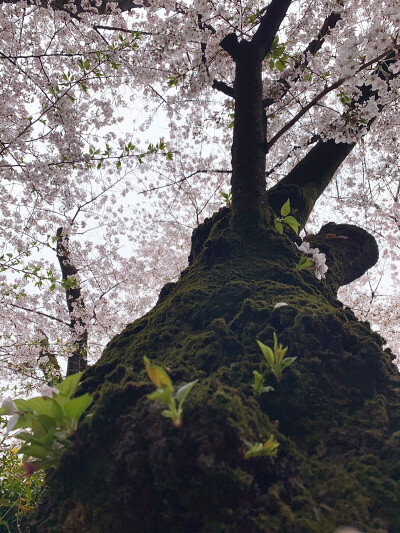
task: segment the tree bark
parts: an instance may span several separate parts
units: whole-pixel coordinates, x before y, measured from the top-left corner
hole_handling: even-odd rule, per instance
[[[267,126],[265,113],[263,108],[262,85],[262,62],[271,48],[277,31],[291,3],[291,0],[272,0],[261,20],[259,27],[250,42],[244,39],[240,42],[235,34],[230,34],[223,39],[221,46],[232,58],[235,63],[235,77],[233,91],[235,102],[235,112],[232,151],[232,221],[240,231],[243,226],[256,225],[265,217],[267,209],[266,195],[265,164],[267,140]]]
[[[398,455],[400,451],[400,379],[389,350],[382,351],[383,340],[335,298],[337,287],[359,275],[377,259],[376,242],[367,233],[350,226],[325,228],[315,241],[327,255],[329,268],[325,280],[317,280],[313,272],[294,271],[301,254],[287,236],[280,236],[270,227],[243,234],[230,225],[231,211],[226,207],[194,232],[190,267],[183,272],[179,282],[165,286],[155,308],[112,340],[97,364],[87,370],[80,394],[86,390],[96,397],[91,424],[83,423],[74,437],[74,447],[63,456],[59,468],[48,476],[49,487],[31,532],[50,533],[140,531],[152,533],[221,532],[307,533],[314,531],[332,533],[338,525],[350,524],[363,530],[397,532],[400,526]],[[143,355],[167,370],[175,387],[199,379],[184,403],[182,427],[174,427],[170,420],[162,416],[163,407],[146,396],[155,389],[144,372]],[[277,380],[257,347],[256,339],[272,347],[273,333],[296,361],[284,371],[281,380]],[[247,443],[265,443],[272,436],[279,444],[277,456],[246,458]],[[274,391],[257,396],[253,393],[254,371],[260,372]],[[288,305],[274,308],[279,301]]]
[[[86,371],[80,393],[87,391],[95,397],[91,421],[83,423],[74,436],[74,446],[62,458],[59,468],[48,475],[48,490],[31,529],[32,533],[89,533],[131,531],[154,533],[220,532],[235,533],[332,533],[340,525],[350,524],[366,531],[395,533],[400,530],[400,378],[390,350],[383,350],[384,340],[336,299],[337,288],[361,275],[376,262],[378,255],[375,239],[366,232],[351,225],[327,225],[312,241],[326,254],[328,267],[326,279],[318,280],[312,271],[296,271],[301,255],[289,236],[276,233],[269,208],[277,212],[289,196],[302,224],[352,146],[320,141],[277,187],[265,193],[265,127],[261,85],[261,63],[291,2],[272,0],[252,41],[239,41],[233,33],[220,43],[235,61],[235,121],[232,154],[232,209],[224,208],[193,232],[190,265],[176,282],[164,286],[156,306],[113,339],[96,365]],[[182,426],[176,427],[163,414],[163,407],[146,396],[154,390],[144,370],[143,355],[168,372],[175,387],[198,379],[184,403]],[[274,335],[295,361],[277,378],[259,349],[257,340],[273,348]],[[279,444],[276,456],[249,456],[249,446],[275,441]],[[273,391],[254,394],[254,372],[260,373]]]
[[[76,339],[74,342],[74,349],[68,359],[67,371],[67,375],[75,374],[87,368],[87,353],[88,333],[86,325],[82,318],[85,308],[80,286],[77,277],[78,272],[74,264],[71,259],[69,248],[69,240],[67,236],[62,233],[63,229],[58,227],[57,234],[57,240],[56,251],[62,275],[66,296],[66,300],[70,321],[70,326],[72,334]]]

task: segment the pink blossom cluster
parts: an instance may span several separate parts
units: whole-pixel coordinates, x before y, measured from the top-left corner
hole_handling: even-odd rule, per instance
[[[320,252],[318,248],[311,248],[309,242],[304,241],[299,245],[295,244],[299,251],[303,252],[305,255],[309,255],[314,263],[313,269],[317,279],[322,280],[320,279],[325,278],[325,275],[328,270],[328,266],[326,264],[326,258],[325,254]]]

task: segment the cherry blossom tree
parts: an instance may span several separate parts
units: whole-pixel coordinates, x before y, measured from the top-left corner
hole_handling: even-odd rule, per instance
[[[229,190],[229,152],[233,122],[233,68],[219,44],[229,28],[241,38],[254,33],[266,7],[255,5],[162,5],[129,3],[91,6],[78,3],[37,6],[3,2],[2,98],[5,102],[2,113],[3,283],[2,288],[3,314],[2,359],[5,367],[22,373],[35,368],[42,339],[49,339],[54,355],[68,355],[74,350],[77,319],[69,316],[55,251],[56,230],[62,226],[69,236],[72,259],[80,281],[86,317],[79,318],[88,337],[88,351],[96,360],[105,344],[128,321],[148,309],[162,283],[175,277],[184,266],[189,233],[218,207],[218,189]],[[396,54],[398,15],[395,3],[376,14],[370,6],[356,7],[338,3],[304,11],[293,3],[265,61],[262,99],[268,125],[266,144],[267,186],[275,184],[318,140],[360,141],[319,201],[321,209],[314,212],[305,229],[309,232],[331,217],[356,221],[378,238],[383,259],[380,267],[350,290],[341,290],[341,297],[385,334],[396,349],[399,341],[396,330],[398,201],[397,156],[392,120],[397,98],[397,62],[385,67],[388,54]],[[160,119],[165,126],[167,146],[150,137],[146,143],[139,137]],[[352,103],[367,79],[380,97]],[[359,127],[362,121],[374,122],[374,135],[366,135],[367,128]],[[133,303],[127,295],[132,290],[141,296]],[[135,243],[123,249],[120,236]],[[143,194],[150,198],[143,211]],[[164,257],[175,257],[165,265]]]
[[[395,347],[399,213],[398,143],[399,39],[400,10],[397,2],[272,0],[268,2],[99,2],[3,3],[3,101],[1,121],[1,157],[4,237],[13,251],[4,253],[4,300],[14,313],[19,339],[23,320],[44,319],[25,349],[38,354],[62,336],[55,331],[68,331],[68,352],[74,360],[115,332],[122,300],[132,305],[153,286],[173,278],[183,264],[184,243],[194,226],[189,264],[178,282],[165,284],[155,308],[113,339],[97,364],[86,371],[83,388],[97,396],[91,425],[86,421],[76,435],[75,446],[50,479],[50,487],[37,519],[36,531],[76,531],[77,524],[89,531],[122,529],[127,522],[144,531],[329,531],[342,522],[394,532],[398,526],[398,475],[392,461],[398,450],[398,377],[391,350],[382,351],[383,340],[336,300],[336,291],[361,277],[377,260],[377,238],[384,263],[350,289],[341,289],[343,297],[390,337]],[[175,381],[194,382],[178,431],[146,397],[150,385],[144,381],[144,354],[148,373],[159,390],[157,398],[171,407],[172,385],[165,371],[149,362],[154,359],[164,366]],[[26,259],[31,247],[53,250],[60,261],[61,276],[54,276],[55,268]],[[268,357],[282,358],[286,352],[276,335],[282,338],[292,358],[284,375]],[[265,358],[273,371],[260,367],[257,340],[272,344]],[[10,272],[37,287],[50,285],[44,294],[8,278]],[[156,121],[166,129],[162,139],[149,139]],[[128,236],[133,244],[128,257],[118,246]],[[148,303],[127,308],[125,316],[139,314]],[[262,379],[272,379],[276,392],[263,391]],[[207,219],[220,205],[219,190],[229,204]],[[189,389],[178,389],[176,400],[180,406]],[[250,395],[252,374],[260,399]],[[296,234],[299,227],[307,244],[301,244]]]

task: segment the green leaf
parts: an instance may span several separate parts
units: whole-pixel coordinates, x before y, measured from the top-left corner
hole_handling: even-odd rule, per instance
[[[275,66],[278,71],[281,72],[284,70],[285,66],[285,64],[280,60],[282,59],[278,59],[275,63]]]
[[[264,386],[261,392],[263,393],[267,393],[273,391],[274,391],[274,387],[270,386],[266,386],[265,388]]]
[[[292,364],[297,358],[298,357],[288,357],[284,359],[283,360],[281,364],[281,369],[283,370]]]
[[[283,205],[281,209],[281,214],[283,217],[287,217],[288,214],[289,216],[290,210],[290,199],[288,199]]]
[[[165,388],[169,388],[173,389],[171,380],[165,370],[158,366],[152,365],[148,358],[144,356],[144,361],[146,370],[148,375],[151,380],[157,387],[162,389]]]
[[[284,216],[286,217],[282,220],[286,223],[298,234],[298,228],[300,227],[300,223],[297,221],[295,217],[291,216]]]
[[[284,54],[286,46],[284,45],[286,44],[282,44],[282,45],[276,48],[275,53],[277,58],[279,58]]]
[[[180,76],[168,76],[168,86],[170,87],[178,85],[179,77]]]
[[[304,256],[302,256],[297,266],[296,265],[296,270],[307,269],[313,268],[314,267],[314,263],[312,259],[308,257]]]
[[[64,411],[65,415],[72,419],[77,420],[83,413],[92,403],[93,399],[87,392],[83,395],[68,401],[64,406]]]
[[[272,368],[274,368],[274,363],[275,361],[274,354],[270,347],[269,347],[261,342],[262,341],[257,340],[257,342],[259,346],[262,351],[264,356],[271,367]]]
[[[280,222],[276,222],[275,225],[275,227],[279,234],[283,235],[284,231],[283,226]]]
[[[173,393],[173,389],[171,388],[166,388],[162,389],[157,389],[152,393],[147,395],[148,398],[152,400],[158,401],[167,405],[172,405],[173,401],[172,395]]]
[[[35,440],[34,436],[30,433],[26,431],[22,431],[18,433],[18,439],[31,443],[33,439],[34,440]]]
[[[49,450],[48,450],[42,446],[35,444],[26,444],[28,445],[24,445],[19,449],[19,453],[22,453],[27,456],[35,457],[41,459],[47,458],[49,454]]]
[[[198,381],[197,379],[179,388],[176,394],[176,398],[180,406],[182,405],[186,397],[192,388]]]
[[[257,443],[253,444],[246,440],[242,441],[247,445],[248,449],[244,456],[247,459],[254,457],[267,456],[274,456],[277,454],[277,450],[279,446],[279,444],[275,439],[272,434],[269,439],[264,443]]]
[[[15,403],[18,409],[24,411],[24,410],[35,411],[35,415],[45,415],[56,419],[61,421],[63,417],[63,413],[61,408],[57,402],[53,399],[40,397],[36,397],[28,400],[15,400]]]
[[[270,386],[264,387],[264,382],[265,378],[256,370],[254,371],[253,372],[254,378],[254,382],[253,387],[255,394],[261,395],[261,394],[269,392],[274,390],[274,388]]]
[[[55,426],[45,435],[39,438],[35,435],[28,432],[22,431],[17,434],[18,438],[24,440],[28,443],[38,445],[50,449],[52,448],[53,440],[54,442]]]
[[[167,409],[162,411],[162,415],[167,418],[171,418],[172,420],[176,420],[178,417],[177,413],[175,413],[169,409]]]
[[[57,387],[60,393],[61,394],[68,397],[68,398],[72,396],[75,392],[79,383],[80,379],[82,376],[83,372],[79,372],[81,373],[74,374],[64,379]]]
[[[54,418],[44,415],[41,415],[34,417],[41,425],[44,429],[47,435],[47,433],[52,430],[55,430],[56,426],[56,422]],[[32,422],[32,428],[34,429],[33,423],[33,419]]]
[[[33,416],[32,419],[32,429],[36,437],[40,438],[45,436],[48,432],[48,431],[42,424],[39,418],[39,416]],[[54,429],[55,427],[55,423],[54,419],[50,419],[50,417],[45,417],[45,415],[41,415],[41,417],[44,417],[54,421]]]

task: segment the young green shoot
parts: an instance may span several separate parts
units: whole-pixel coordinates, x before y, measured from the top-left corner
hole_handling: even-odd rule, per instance
[[[277,337],[275,332],[273,333],[274,343],[273,350],[268,346],[257,340],[258,345],[262,351],[265,358],[276,378],[279,383],[282,376],[283,370],[293,363],[296,359],[296,357],[285,357],[288,348],[283,348],[283,346],[277,342]]]
[[[284,224],[288,225],[297,235],[301,224],[296,220],[296,218],[290,215],[291,208],[290,205],[290,199],[288,199],[283,205],[280,211],[281,217],[276,217],[274,223],[275,227],[279,234],[284,235]]]
[[[264,386],[264,383],[265,379],[257,370],[253,371],[254,379],[253,390],[256,395],[260,395],[264,393],[267,393],[274,390],[275,389],[271,386]]]
[[[176,392],[170,378],[164,369],[156,365],[152,365],[148,358],[144,356],[144,363],[149,378],[157,388],[153,393],[147,395],[148,398],[159,402],[167,406],[167,409],[163,410],[162,414],[163,416],[171,419],[174,426],[177,427],[181,426],[182,422],[182,416],[183,410],[182,406],[187,396],[198,380],[195,380],[180,387]]]
[[[271,435],[267,441],[263,443],[252,443],[246,440],[243,441],[245,445],[246,445],[248,449],[244,455],[245,459],[249,459],[254,457],[267,456],[272,456],[270,457],[276,456],[279,445],[274,436],[275,435]]]
[[[227,207],[230,207],[232,198],[232,194],[231,192],[227,193],[224,192],[220,190],[218,191],[220,195],[225,203]]]

